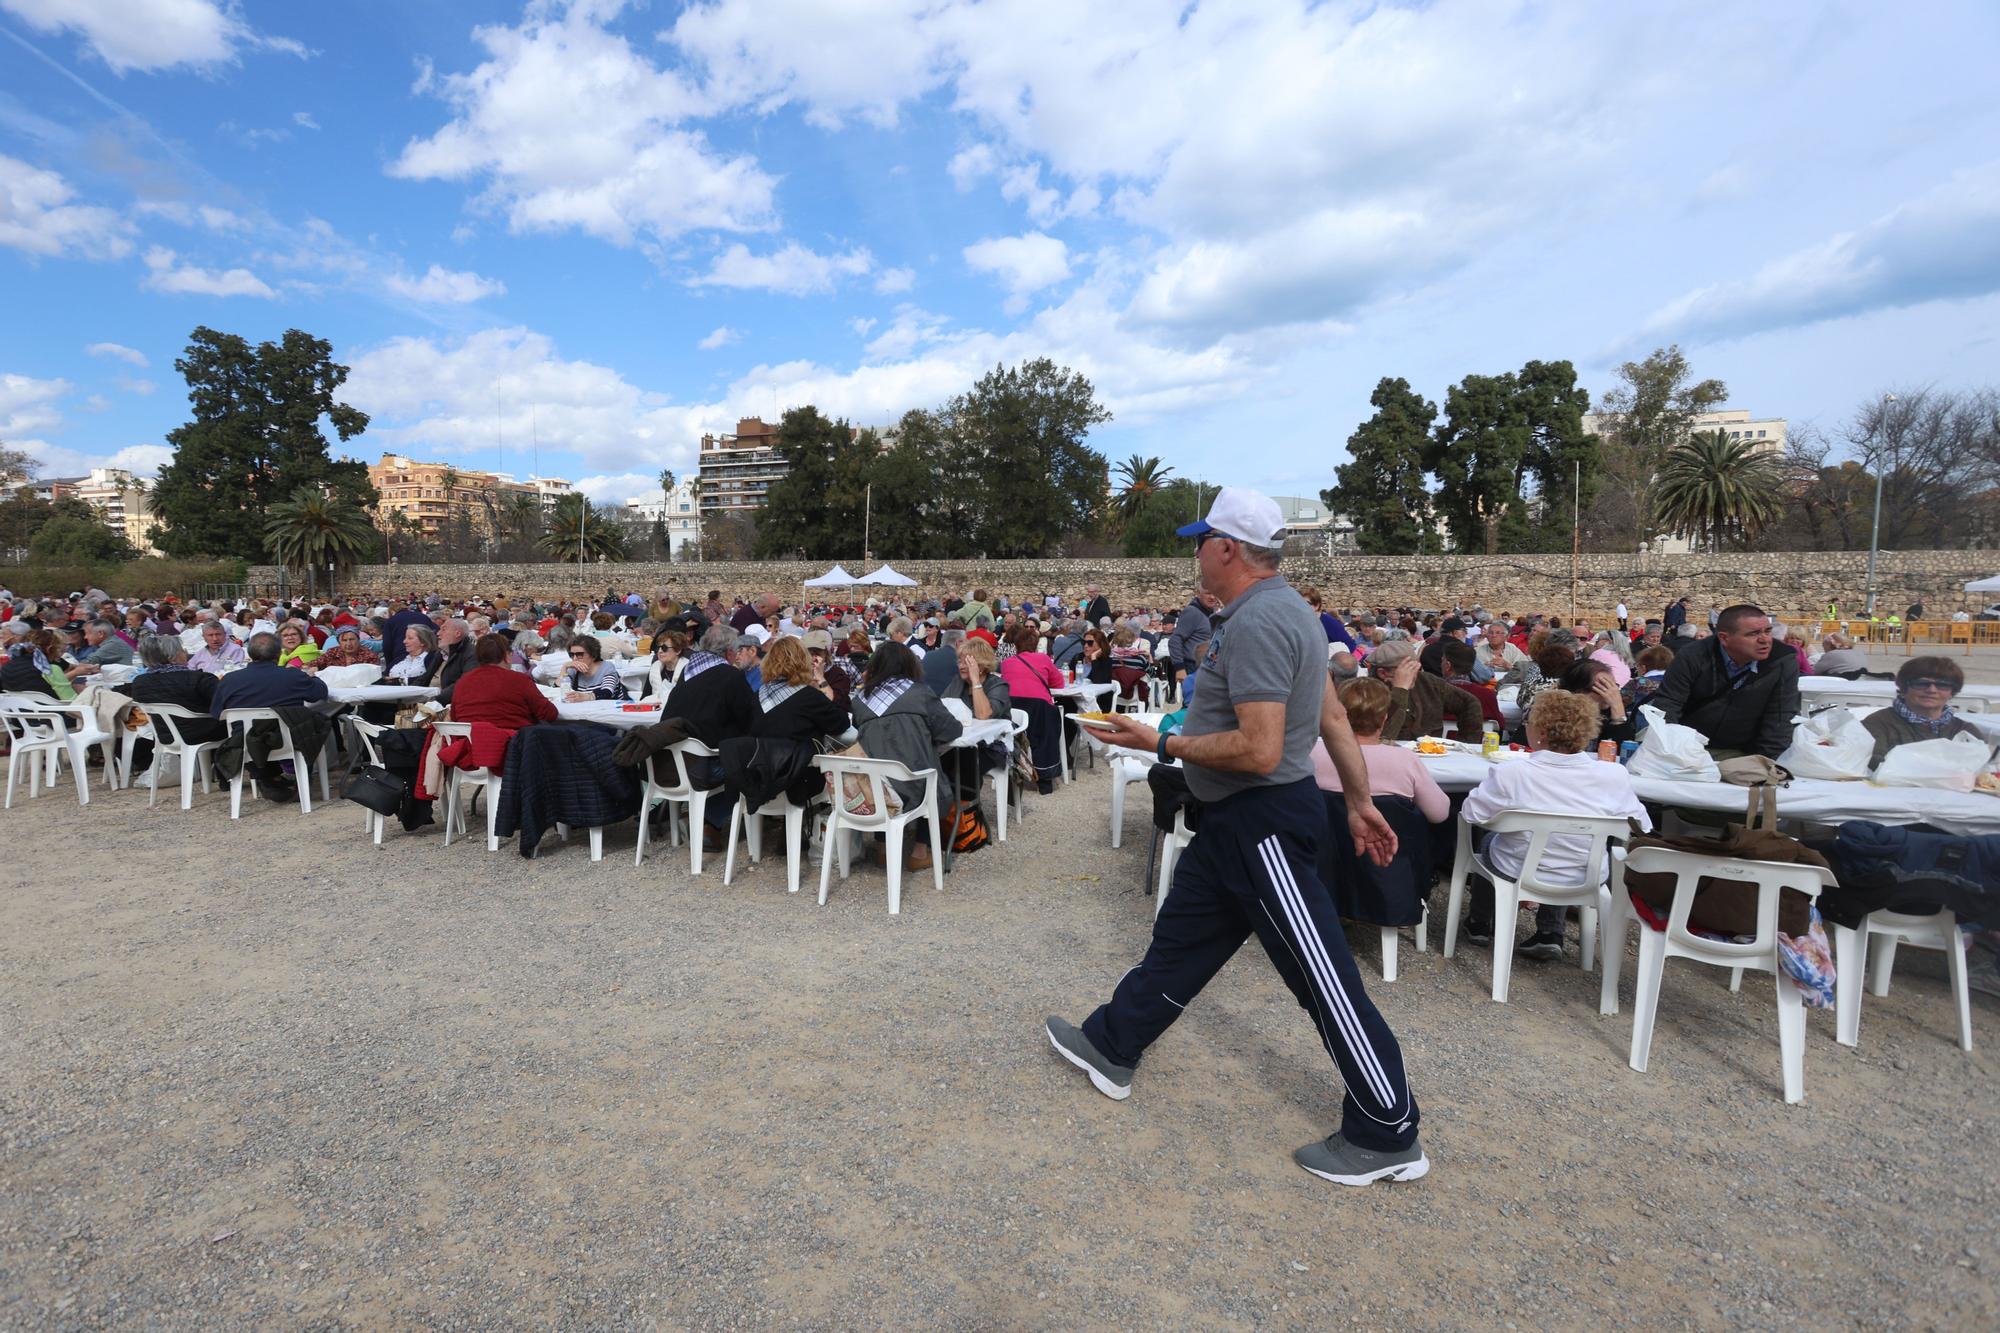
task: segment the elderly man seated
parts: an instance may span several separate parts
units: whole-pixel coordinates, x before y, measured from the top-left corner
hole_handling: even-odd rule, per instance
[[[90,621],[83,629],[87,646],[76,653],[77,663],[66,670],[65,674],[72,679],[97,673],[103,666],[132,664],[134,658],[133,649],[119,634],[117,624],[108,618]]]
[[[189,656],[188,664],[193,670],[214,674],[244,664],[248,659],[243,646],[230,636],[224,624],[217,620],[203,622],[200,628],[201,646]]]
[[[1740,603],[1721,611],[1713,637],[1681,652],[1669,667],[1652,699],[1667,721],[1691,726],[1707,738],[1711,752],[1719,759],[1753,753],[1776,759],[1792,742],[1792,719],[1800,710],[1798,657],[1788,650],[1774,655],[1771,620],[1760,607]]]
[[[1385,741],[1412,740],[1425,735],[1442,735],[1444,720],[1454,721],[1459,736],[1473,738],[1482,733],[1482,712],[1479,700],[1438,676],[1422,670],[1416,653],[1407,638],[1385,642],[1369,656],[1370,675],[1391,689],[1391,703],[1383,734]]]
[[[729,660],[743,637],[725,624],[710,626],[688,657],[679,681],[661,709],[661,720],[680,719],[694,736],[713,749],[725,739],[751,735],[763,714],[756,692],[745,673]],[[705,845],[720,850],[730,814],[727,802],[711,801],[707,808]],[[697,779],[719,784],[722,775],[719,761],[710,761],[709,772],[690,774]],[[749,649],[754,656],[754,640]]]
[[[218,719],[226,709],[300,707],[327,699],[327,686],[312,674],[279,665],[280,645],[277,635],[263,631],[252,635],[245,646],[249,664],[219,681],[211,701],[210,714]],[[252,727],[246,741],[245,767],[248,776],[258,783],[261,791],[275,799],[293,799],[297,790],[276,765],[261,758],[276,737],[276,728],[265,722]]]

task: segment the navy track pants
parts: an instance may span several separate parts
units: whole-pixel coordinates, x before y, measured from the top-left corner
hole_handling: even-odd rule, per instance
[[[1341,1132],[1348,1141],[1377,1151],[1406,1148],[1417,1136],[1419,1113],[1406,1079],[1399,1044],[1361,984],[1330,894],[1317,878],[1316,851],[1326,817],[1325,805],[1313,780],[1255,788],[1203,807],[1200,827],[1179,861],[1144,960],[1121,979],[1110,1002],[1089,1015],[1082,1030],[1096,1048],[1118,1064],[1133,1066],[1255,930],[1269,958],[1315,1025],[1345,1084]]]

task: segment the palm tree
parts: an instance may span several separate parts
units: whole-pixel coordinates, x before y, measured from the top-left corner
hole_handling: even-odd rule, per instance
[[[658,553],[661,560],[672,560],[671,530],[672,526],[671,512],[671,496],[677,480],[674,472],[670,469],[664,469],[659,476],[663,497],[661,520],[659,527],[666,548]]]
[[[1163,465],[1161,458],[1135,455],[1117,466],[1116,472],[1123,485],[1117,499],[1117,506],[1121,519],[1128,521],[1137,515],[1149,498],[1160,490],[1173,470]]]
[[[288,567],[304,567],[309,575],[309,591],[316,591],[317,570],[329,564],[343,570],[351,567],[359,557],[373,548],[376,533],[360,509],[342,497],[325,494],[308,486],[297,489],[290,499],[272,505],[264,531],[275,558]]]
[[[501,521],[506,538],[532,547],[544,533],[544,506],[539,495],[518,491],[505,508]]]
[[[1655,482],[1655,500],[1660,518],[1678,534],[1704,540],[1710,550],[1719,552],[1725,539],[1732,535],[1750,538],[1780,512],[1782,475],[1776,457],[1748,438],[1731,439],[1725,430],[1700,431],[1667,451]]]
[[[588,562],[601,559],[622,560],[626,559],[625,534],[620,527],[607,519],[582,494],[572,493],[560,497],[549,512],[546,530],[538,543],[540,548],[565,563]]]

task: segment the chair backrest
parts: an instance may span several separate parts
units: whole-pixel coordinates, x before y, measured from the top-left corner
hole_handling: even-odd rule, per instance
[[[68,732],[68,716],[40,706],[50,701],[40,696],[10,694],[0,696],[0,723],[16,745],[61,740]]]
[[[1583,881],[1585,885],[1603,885],[1607,879],[1608,844],[1627,840],[1631,824],[1625,816],[1599,816],[1528,811],[1506,810],[1497,813],[1482,826],[1495,833],[1528,833],[1529,839],[1518,881],[1523,896],[1532,898],[1537,888],[1553,892],[1574,892],[1578,885],[1542,881],[1539,873],[1551,836],[1587,837],[1591,844],[1586,855]]]
[[[379,766],[383,763],[379,746],[379,737],[384,731],[393,729],[385,725],[369,722],[350,714],[347,720],[365,753],[369,764]]]
[[[863,779],[869,786],[871,813],[859,814],[843,808],[840,816],[841,824],[857,828],[886,827],[893,817],[889,810],[886,785],[890,781],[921,781],[927,786],[922,806],[935,805],[937,773],[935,768],[913,771],[900,761],[892,759],[834,754],[825,754],[814,757],[813,765],[829,775],[837,791],[848,776]]]
[[[468,722],[439,721],[431,723],[433,730],[440,736],[446,738],[470,738],[472,730],[472,724]]]
[[[1029,724],[1028,714],[1022,709],[1011,709],[1009,716],[1013,735],[1020,736],[1027,731]]]
[[[1953,706],[1956,711],[1962,713],[1976,713],[1983,714],[1989,711],[1991,701],[1983,697],[1962,694],[1953,699]]]
[[[1620,874],[1668,873],[1677,878],[1666,931],[1669,944],[1678,952],[1734,965],[1768,961],[1777,942],[1780,891],[1789,887],[1814,898],[1834,881],[1831,872],[1809,864],[1759,861],[1696,853],[1666,847],[1642,846],[1627,851]],[[1694,934],[1687,926],[1698,882],[1705,877],[1751,885],[1757,889],[1756,931],[1752,940],[1743,943],[1715,940]]]
[[[1318,868],[1341,916],[1378,925],[1410,925],[1419,922],[1434,871],[1434,835],[1432,827],[1411,799],[1387,794],[1372,800],[1398,837],[1398,850],[1390,866],[1382,867],[1358,853],[1347,824],[1348,812],[1344,793],[1321,792],[1327,812],[1327,826],[1321,834]]]
[[[1835,706],[1847,706],[1872,710],[1886,706],[1890,701],[1889,696],[1858,690],[1817,690],[1801,695],[1802,707],[1816,713]]]
[[[138,705],[146,715],[155,743],[174,749],[188,745],[182,734],[180,724],[187,721],[207,721],[207,714],[181,705],[149,702]]]
[[[649,775],[648,780],[657,793],[676,798],[686,798],[695,788],[687,762],[689,758],[717,758],[719,752],[698,739],[690,738],[670,745],[666,749],[670,768],[676,777],[675,781],[663,784]]]
[[[241,707],[224,709],[220,715],[220,720],[232,731],[240,726],[247,734],[249,727],[256,722],[267,721],[274,723],[280,732],[281,742],[270,754],[270,760],[295,758],[291,735],[288,727],[276,709],[265,707]]]

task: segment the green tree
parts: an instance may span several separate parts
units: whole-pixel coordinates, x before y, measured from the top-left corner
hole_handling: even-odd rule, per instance
[[[1120,543],[1121,554],[1129,558],[1145,558],[1187,556],[1192,554],[1191,542],[1176,535],[1178,529],[1191,521],[1189,516],[1199,505],[1197,484],[1186,479],[1177,478],[1163,484],[1147,496],[1137,512],[1125,524]],[[1203,487],[1211,499],[1217,488]]]
[[[1115,469],[1120,485],[1116,506],[1121,520],[1129,522],[1145,507],[1146,501],[1164,485],[1172,472],[1158,457],[1133,455]]]
[[[1659,473],[1656,502],[1659,519],[1676,533],[1701,540],[1711,551],[1720,552],[1726,539],[1750,539],[1779,512],[1781,472],[1776,459],[1750,439],[1731,439],[1725,430],[1700,431],[1668,451]]]
[[[1584,431],[1582,418],[1590,406],[1588,393],[1578,385],[1575,369],[1569,361],[1529,361],[1515,377],[1517,404],[1530,436],[1523,469],[1535,495],[1532,510],[1507,532],[1505,549],[1513,553],[1568,551],[1572,538],[1572,521],[1579,504],[1587,512],[1601,481],[1601,451],[1597,438]]]
[[[545,530],[538,543],[541,549],[563,563],[594,562],[601,560],[623,561],[626,557],[625,534],[620,526],[608,518],[580,493],[570,493],[560,497],[548,512]]]
[[[1688,440],[1699,416],[1727,401],[1727,388],[1720,379],[1695,380],[1686,355],[1675,345],[1653,351],[1644,360],[1624,363],[1617,372],[1618,382],[1601,397],[1598,427],[1605,484],[1586,520],[1594,547],[1628,551],[1655,536],[1661,527],[1654,484],[1669,451]]]
[[[830,420],[811,405],[787,410],[780,422],[776,445],[787,461],[787,475],[770,487],[756,522],[755,553],[759,558],[786,557],[802,551],[814,557],[859,552],[863,522],[863,493],[874,454],[879,452],[879,440],[872,431],[857,436],[846,420]]]
[[[333,459],[319,422],[329,420],[343,443],[364,432],[368,416],[335,398],[349,371],[331,359],[331,345],[294,328],[279,341],[252,345],[242,337],[198,326],[176,367],[188,382],[192,418],[167,436],[176,453],[155,482],[155,504],[164,524],[160,543],[171,555],[210,554],[257,561],[267,553],[266,518],[274,503],[304,487],[328,491],[361,508],[372,508],[377,498],[363,463]]]
[[[1322,501],[1331,509],[1354,520],[1359,548],[1368,554],[1406,554],[1420,549],[1431,503],[1426,484],[1426,456],[1437,407],[1414,392],[1405,379],[1383,377],[1370,397],[1376,413],[1350,435],[1347,444],[1351,461],[1336,468],[1336,486],[1320,493]]]
[[[331,565],[344,572],[373,550],[377,536],[362,511],[342,496],[325,494],[308,486],[297,489],[290,498],[272,506],[264,535],[274,558],[287,567],[306,570],[309,592],[316,591],[318,573]]]
[[[1088,531],[1100,517],[1108,501],[1109,471],[1104,456],[1083,443],[1091,427],[1112,420],[1086,378],[1043,357],[1015,367],[998,366],[940,410],[955,483],[969,485],[975,505],[977,549],[994,558],[1031,558],[1053,553],[1072,535]]]
[[[895,431],[896,444],[879,452],[869,467],[868,480],[874,486],[870,540],[875,557],[886,561],[921,558],[961,558],[973,554],[973,508],[965,488],[952,484],[956,462],[955,444],[947,434],[944,421],[937,412],[913,408],[902,416]]]
[[[1526,517],[1522,486],[1533,434],[1522,410],[1516,378],[1511,373],[1497,376],[1470,375],[1447,391],[1443,420],[1436,426],[1427,460],[1438,481],[1435,505],[1459,551],[1499,552],[1510,518],[1517,524]]]
[[[49,565],[86,565],[128,561],[137,555],[121,533],[113,531],[86,508],[85,515],[66,512],[53,515],[40,525],[29,543],[29,552],[33,563]]]

